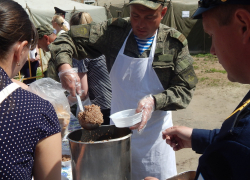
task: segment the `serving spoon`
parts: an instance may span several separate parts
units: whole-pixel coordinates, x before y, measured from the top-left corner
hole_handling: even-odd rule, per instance
[[[93,130],[99,127],[99,124],[85,123],[80,123],[83,128],[87,130]],[[80,110],[78,114],[84,112],[81,100],[79,95],[77,94],[76,93],[77,102],[79,107],[79,111]],[[79,118],[79,122],[82,122],[81,118],[80,120]]]

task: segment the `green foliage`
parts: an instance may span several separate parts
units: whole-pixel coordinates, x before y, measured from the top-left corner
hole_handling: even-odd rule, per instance
[[[39,76],[43,74],[42,73],[41,68],[37,68],[37,74],[35,75]]]
[[[37,68],[37,72],[36,76],[42,76],[42,73],[41,68]],[[43,77],[40,77],[36,79],[41,79]]]

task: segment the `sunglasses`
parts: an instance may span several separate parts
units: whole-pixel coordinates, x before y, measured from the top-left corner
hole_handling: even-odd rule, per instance
[[[198,2],[198,6],[203,8],[207,8],[218,4],[223,4],[221,3],[228,1],[226,0],[199,0]]]

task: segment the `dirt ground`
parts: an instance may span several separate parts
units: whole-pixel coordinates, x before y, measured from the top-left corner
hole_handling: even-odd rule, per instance
[[[217,58],[211,55],[205,55],[207,56],[200,55],[194,56],[194,65],[195,71],[198,77],[199,81],[192,100],[190,104],[186,109],[173,112],[173,121],[174,125],[181,125],[196,128],[209,129],[220,128],[225,118],[227,118],[248,91],[250,87],[249,85],[244,85],[237,83],[232,83],[227,79],[227,75],[224,69],[219,63]],[[178,173],[185,171],[192,170],[196,170],[198,164],[198,160],[200,156],[190,149],[184,149],[177,152],[176,153],[177,169]]]

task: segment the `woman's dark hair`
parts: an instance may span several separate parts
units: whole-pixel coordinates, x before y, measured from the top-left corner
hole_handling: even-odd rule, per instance
[[[30,45],[31,49],[34,49],[37,43],[38,39],[38,37],[36,29],[32,22],[30,20],[28,15],[22,7],[21,5],[16,2],[12,0],[0,0],[0,54],[0,58],[4,58],[12,45],[19,41],[25,41],[25,39],[28,43],[28,48]]]

